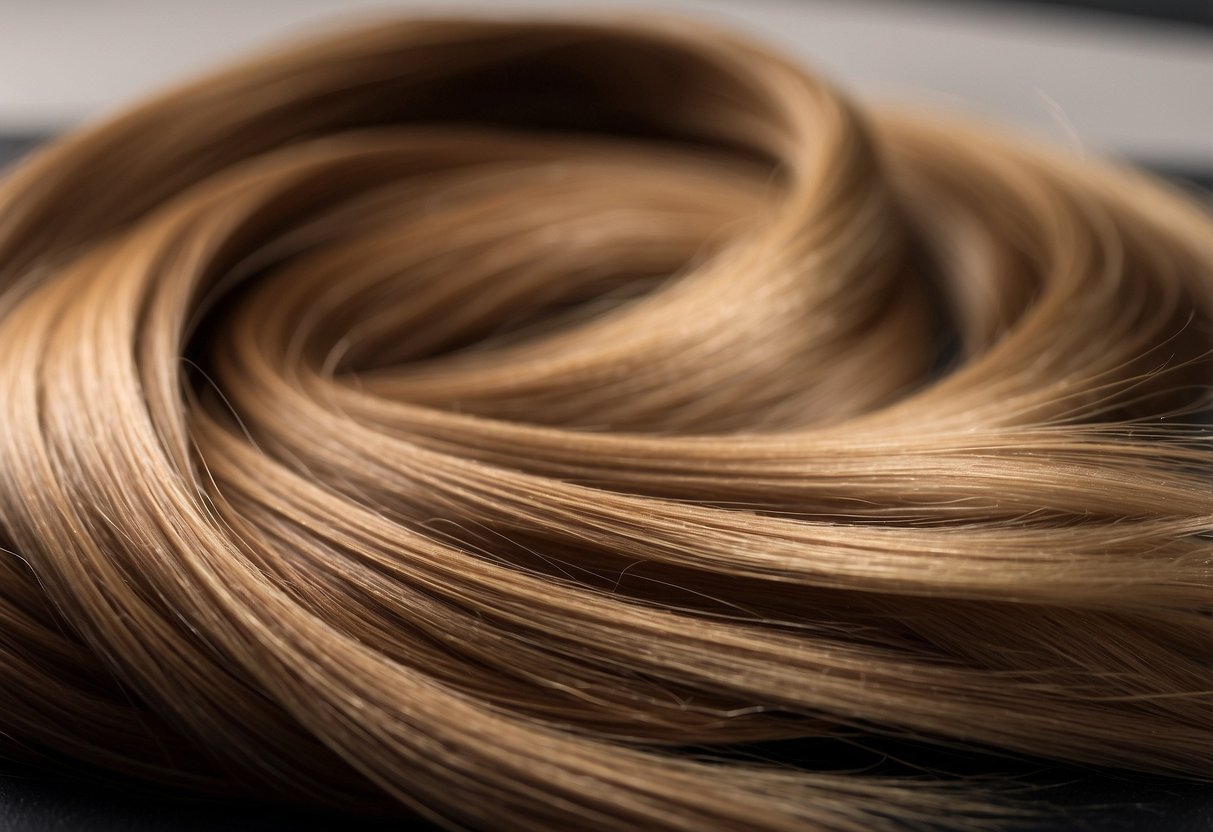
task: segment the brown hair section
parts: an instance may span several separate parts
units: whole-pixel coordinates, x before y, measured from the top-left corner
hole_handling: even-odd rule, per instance
[[[970,826],[991,804],[958,784],[797,770],[675,751],[850,732],[923,737],[1069,761],[1207,779],[1213,770],[1213,447],[1192,418],[1207,401],[1213,306],[1213,221],[1165,187],[1124,170],[1059,156],[969,124],[861,110],[823,81],[752,45],[681,21],[622,25],[415,21],[382,25],[280,51],[181,88],[40,152],[0,184],[0,731],[9,751],[49,752],[193,788],[422,815],[455,826],[510,829],[869,830],[934,819]]]

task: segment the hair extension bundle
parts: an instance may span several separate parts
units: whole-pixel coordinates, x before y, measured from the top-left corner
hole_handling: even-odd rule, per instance
[[[748,43],[685,23],[630,25],[415,21],[387,24],[276,53],[186,86],[41,151],[0,182],[0,721],[7,753],[51,754],[192,788],[411,814],[474,828],[873,830],[947,818],[969,824],[988,804],[958,784],[780,767],[725,753],[766,741],[858,734],[900,736],[1199,779],[1213,775],[1213,448],[1195,418],[1207,406],[1213,338],[1213,219],[1160,185],[1127,171],[1055,155],[975,126],[860,109],[822,81]]]

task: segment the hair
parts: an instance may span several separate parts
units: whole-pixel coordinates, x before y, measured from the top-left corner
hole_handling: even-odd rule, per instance
[[[775,740],[883,735],[1207,780],[1213,770],[1213,448],[1198,418],[1207,406],[1213,341],[1213,222],[1196,203],[1131,170],[1057,154],[970,123],[864,109],[795,65],[728,34],[680,21],[611,24],[420,20],[382,24],[275,52],[182,87],[38,151],[0,182],[0,727],[7,754],[49,755],[210,793],[242,793],[489,828],[865,830],[990,817],[988,796],[964,782],[771,765],[729,751]]]

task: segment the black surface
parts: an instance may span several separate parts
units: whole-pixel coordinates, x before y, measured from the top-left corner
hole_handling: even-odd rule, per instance
[[[1083,11],[1128,16],[1152,21],[1213,28],[1213,0],[1013,0],[984,0],[991,5],[1007,5],[1024,4],[1075,9]],[[954,0],[971,4],[974,0]]]
[[[0,135],[0,173],[11,163],[14,162],[44,139],[40,136],[24,135]]]
[[[14,765],[0,767],[0,830],[18,832],[229,832],[285,832],[338,829],[354,832],[378,832],[400,828],[401,823],[350,817],[327,812],[244,802],[224,801],[154,790],[140,783],[117,781],[100,782],[73,775],[44,773]],[[410,824],[409,829],[428,829]]]
[[[780,743],[763,749],[757,758],[814,768],[855,772],[855,776],[935,773],[957,775],[991,783],[996,775],[1017,805],[1033,809],[1034,817],[999,827],[1011,832],[1208,832],[1213,829],[1213,788],[1159,778],[1054,766],[1044,762],[944,750],[922,744],[883,742],[879,748],[834,741]],[[225,801],[176,793],[110,776],[41,771],[0,763],[0,830],[63,832],[277,832],[340,829],[352,832],[380,832],[401,827],[402,822],[250,802]],[[431,826],[406,821],[407,829],[432,830]]]

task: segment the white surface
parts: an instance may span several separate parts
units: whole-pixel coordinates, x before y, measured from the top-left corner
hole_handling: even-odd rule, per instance
[[[979,111],[1057,140],[1105,151],[1202,167],[1213,165],[1213,36],[1167,26],[1143,26],[1133,21],[971,5],[827,0],[662,0],[641,5],[597,0],[458,3],[418,2],[342,2],[338,0],[0,0],[0,132],[54,130],[105,113],[155,88],[287,35],[386,13],[486,13],[497,16],[533,12],[578,14],[636,9],[690,13],[755,34],[785,48],[862,95]]]

